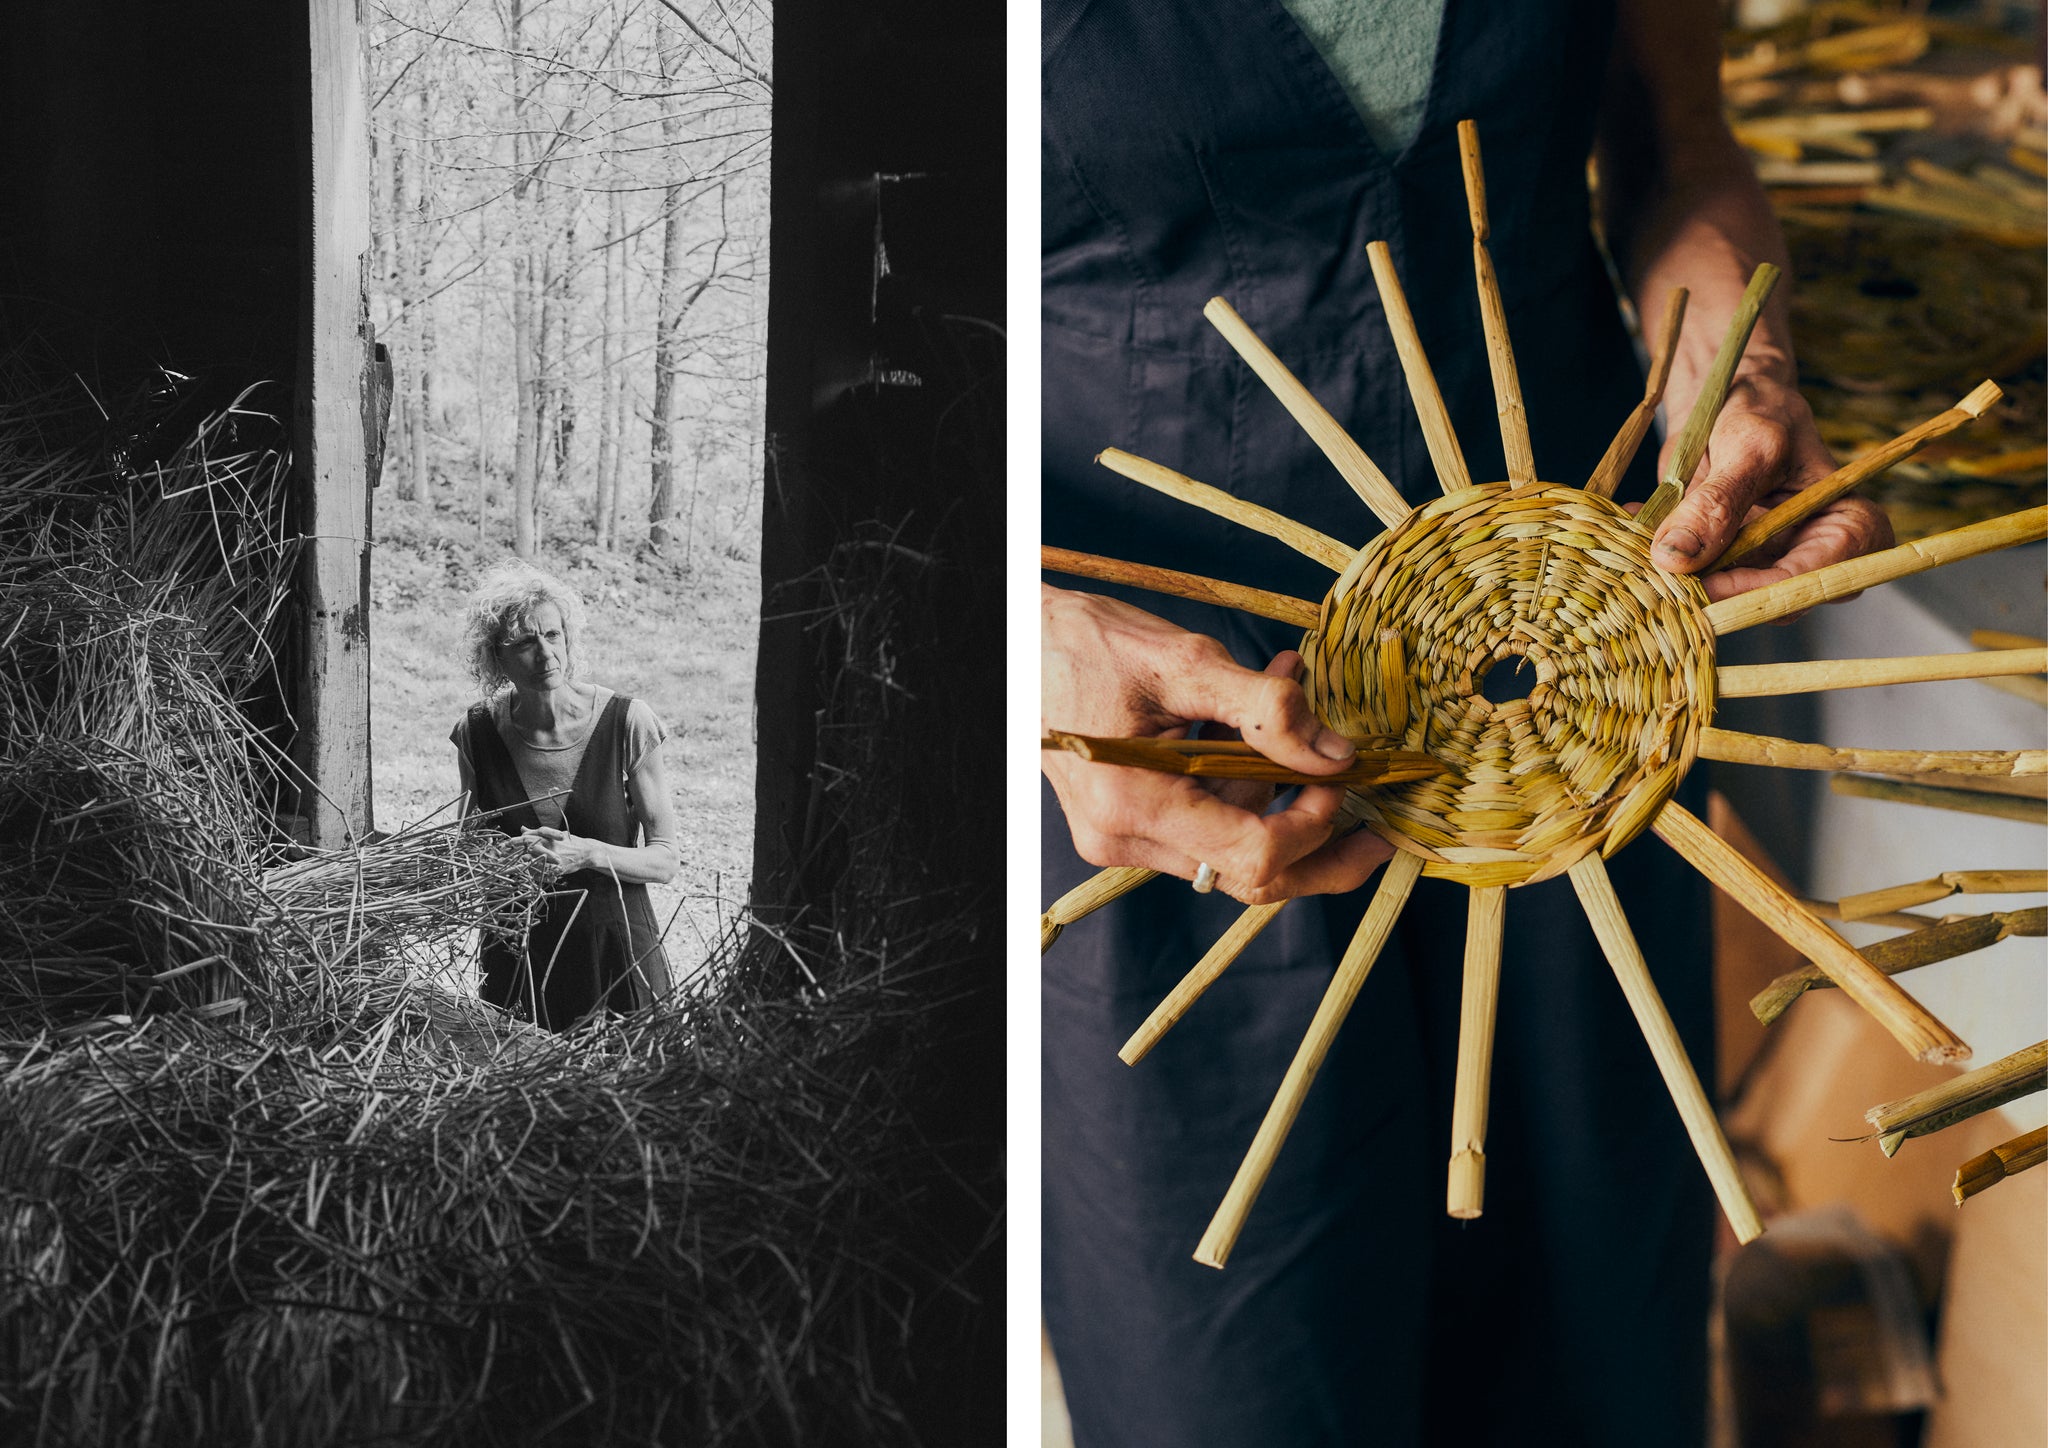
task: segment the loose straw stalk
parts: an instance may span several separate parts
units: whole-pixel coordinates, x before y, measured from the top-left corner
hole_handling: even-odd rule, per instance
[[[2048,534],[2048,506],[2041,506],[1955,529],[1869,555],[1836,563],[1710,604],[1705,615],[1713,632],[1719,636],[1772,621],[1889,581],[1991,551],[2040,540]]]
[[[1958,1169],[1952,1191],[1958,1207],[1968,1198],[2008,1178],[2048,1161],[2048,1125],[2044,1125],[2004,1143],[1963,1163]]]
[[[1954,775],[2035,776],[2048,773],[2048,750],[1990,751],[1928,751],[1839,748],[1709,727],[1702,730],[1699,757],[1718,761],[1812,770],[1860,770],[1897,774],[1941,773]]]
[[[1473,238],[1474,267],[1479,296],[1483,328],[1509,480],[1521,487],[1537,481],[1527,416],[1506,321],[1504,302],[1487,244],[1490,235],[1482,160],[1476,124],[1469,119],[1460,121],[1457,128],[1462,172]]]
[[[1948,871],[1930,879],[1844,896],[1838,902],[1843,920],[1850,921],[1939,901],[1955,894],[1996,894],[2029,893],[2048,890],[2048,871],[2017,869]]]
[[[1252,330],[1223,297],[1213,297],[1204,308],[1204,315],[1271,391],[1384,526],[1392,528],[1410,512],[1410,506],[1387,477],[1336,420]]]
[[[1668,801],[1653,825],[1657,835],[1724,892],[1821,969],[1917,1059],[1947,1062],[1968,1059],[1969,1047],[1918,1002],[1831,931],[1800,908],[1798,901],[1677,803]]]
[[[1830,781],[1831,791],[1839,795],[1869,798],[2048,825],[2048,801],[2009,797],[1967,789],[1875,778],[1851,774],[1837,774]]]
[[[1159,872],[1139,867],[1112,867],[1102,871],[1061,897],[1041,915],[1041,952],[1048,950],[1064,928],[1103,907],[1157,876]]]
[[[1473,485],[1445,403],[1426,356],[1418,330],[1394,268],[1389,248],[1383,240],[1368,243],[1367,254],[1412,400],[1442,491],[1447,495]]]
[[[1877,1129],[1877,1140],[1886,1157],[1894,1155],[1906,1139],[1930,1134],[2034,1092],[2048,1088],[2048,1041],[2044,1041],[1936,1086],[1867,1110],[1865,1119]]]
[[[1248,907],[1200,960],[1147,1017],[1119,1051],[1119,1056],[1127,1065],[1137,1065],[1278,914],[1287,902],[1283,902]]]
[[[1636,517],[1639,525],[1652,534],[1677,505],[1704,455],[1715,421],[1724,405],[1746,344],[1780,275],[1780,269],[1768,262],[1759,264],[1743,294],[1677,441],[1662,480]]]
[[[1064,549],[1041,546],[1041,567],[1045,570],[1147,590],[1247,612],[1305,629],[1316,627],[1320,612],[1319,605],[1302,599],[1183,572],[1122,561]]]
[[[1683,286],[1672,291],[1652,354],[1644,395],[1628,416],[1586,484],[1584,491],[1611,498],[1650,428],[1665,391],[1689,295]]]
[[[1936,923],[1862,948],[1857,953],[1888,977],[1979,950],[2011,936],[2040,936],[2048,932],[2048,906],[2019,911],[1995,912]],[[1761,1024],[1770,1025],[1805,991],[1835,985],[1818,967],[1808,964],[1776,978],[1749,1002],[1752,1012]],[[1866,922],[1897,919],[1893,916],[1862,917]]]
[[[1125,477],[1272,538],[1340,574],[1355,556],[1352,548],[1284,515],[1241,499],[1225,491],[1194,480],[1147,459],[1112,448],[1098,455],[1096,461]]]
[[[1447,1186],[1447,1213],[1456,1219],[1473,1219],[1482,1214],[1485,1170],[1484,1144],[1487,1124],[1491,1066],[1502,956],[1505,892],[1501,886],[1470,889],[1450,1161]]]
[[[1864,923],[1882,925],[1905,931],[1917,931],[1927,929],[1941,922],[1935,917],[1899,912],[1866,918]],[[1801,897],[1796,901],[1800,906],[1818,919],[1836,921],[1841,919],[1839,905],[1836,901]]]
[[[1908,683],[1976,678],[2005,674],[2021,675],[2048,672],[2048,648],[2036,647],[1985,652],[1757,665],[1723,665],[1716,671],[1717,695],[1722,698],[1769,696]]]
[[[1743,1182],[1731,1150],[1661,998],[1615,893],[1600,855],[1586,854],[1569,871],[1589,921],[1613,968],[1738,1242],[1748,1243],[1763,1233],[1763,1222]]]
[[[1360,750],[1346,769],[1327,774],[1310,774],[1275,763],[1250,744],[1239,740],[1167,740],[1143,737],[1103,738],[1050,730],[1041,742],[1042,749],[1067,751],[1091,762],[1132,767],[1190,777],[1303,785],[1373,786],[1412,781],[1444,773],[1444,766],[1426,754],[1400,750]]]
[[[1758,519],[1742,528],[1723,553],[1720,566],[1730,566],[1786,529],[1795,527],[1857,486],[1917,452],[1922,447],[1975,421],[2004,395],[1994,382],[1985,380],[1951,408],[1802,489]]]
[[[1399,850],[1385,867],[1379,887],[1344,956],[1244,1160],[1194,1254],[1195,1260],[1208,1266],[1223,1267],[1315,1077],[1364,980],[1378,956],[1421,871],[1421,857]]]

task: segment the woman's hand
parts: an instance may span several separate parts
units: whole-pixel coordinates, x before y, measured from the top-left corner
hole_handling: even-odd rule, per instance
[[[1677,436],[1758,262],[1791,268],[1775,215],[1750,161],[1727,128],[1718,69],[1721,6],[1709,0],[1621,0],[1599,131],[1600,198],[1605,234],[1642,317],[1659,317],[1673,288],[1687,287],[1691,297],[1664,400],[1668,436]],[[1762,311],[1713,432],[1702,467],[1659,530],[1651,558],[1668,572],[1697,574],[1711,568],[1751,514],[1828,474],[1834,465],[1797,390],[1787,284],[1781,284]],[[1881,510],[1864,498],[1839,499],[1750,558],[1703,579],[1709,598],[1717,600],[1890,545],[1891,531]]]
[[[1350,742],[1315,719],[1295,678],[1299,656],[1285,651],[1262,673],[1236,665],[1221,644],[1113,599],[1045,586],[1042,590],[1042,726],[1101,736],[1185,737],[1191,724],[1210,720],[1230,726],[1266,756],[1303,773],[1331,773],[1345,767],[1356,753]],[[1353,890],[1392,854],[1390,845],[1363,830],[1332,839],[1342,788],[1306,786],[1285,810],[1261,815],[1273,792],[1263,786],[1211,788],[1188,778],[1089,763],[1054,750],[1040,756],[1083,858],[1097,865],[1141,866],[1191,879],[1204,861],[1217,871],[1219,888],[1245,903],[1267,903],[1299,895]]]
[[[1793,386],[1760,372],[1738,377],[1715,424],[1701,469],[1656,535],[1652,560],[1669,573],[1694,573],[1714,565],[1742,526],[1833,471],[1835,463],[1817,433],[1809,407]],[[1852,495],[1837,499],[1798,527],[1778,536],[1738,565],[1707,574],[1702,580],[1712,601],[1892,545],[1892,531],[1884,511],[1869,500]],[[1676,446],[1675,436],[1666,441],[1660,466]]]
[[[521,830],[521,839],[529,851],[547,858],[563,875],[586,869],[610,869],[609,847],[600,841],[573,835],[562,829],[543,826]]]

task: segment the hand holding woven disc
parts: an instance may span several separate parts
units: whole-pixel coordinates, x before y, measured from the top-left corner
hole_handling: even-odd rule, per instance
[[[1181,736],[1194,724],[1213,721],[1236,729],[1263,754],[1292,769],[1319,775],[1341,772],[1355,755],[1351,742],[1316,719],[1293,675],[1300,661],[1290,650],[1263,673],[1235,664],[1220,643],[1115,600],[1050,588],[1044,591],[1044,721],[1052,728],[1105,736]],[[1135,866],[1192,880],[1203,860],[1213,864],[1225,891],[1249,904],[1358,888],[1390,854],[1386,844],[1361,831],[1333,839],[1345,791],[1334,787],[1305,787],[1285,809],[1260,814],[1274,794],[1269,785],[1208,785],[1191,778],[1091,765],[1055,751],[1042,760],[1083,858],[1098,865]]]

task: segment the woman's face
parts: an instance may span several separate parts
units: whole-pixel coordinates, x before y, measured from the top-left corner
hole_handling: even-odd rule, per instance
[[[514,688],[522,692],[544,692],[565,686],[569,681],[570,653],[565,623],[556,605],[544,601],[525,619],[512,622],[498,648],[499,665]]]

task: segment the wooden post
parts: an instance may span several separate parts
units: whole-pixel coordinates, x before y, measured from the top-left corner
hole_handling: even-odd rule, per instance
[[[317,847],[336,847],[372,828],[369,738],[369,497],[366,477],[364,392],[371,365],[363,271],[369,240],[367,135],[360,37],[353,0],[308,0],[311,94],[308,161],[309,201],[305,214],[298,386],[294,422],[301,528],[308,537],[302,582],[305,655],[294,760],[304,775],[299,810]]]

